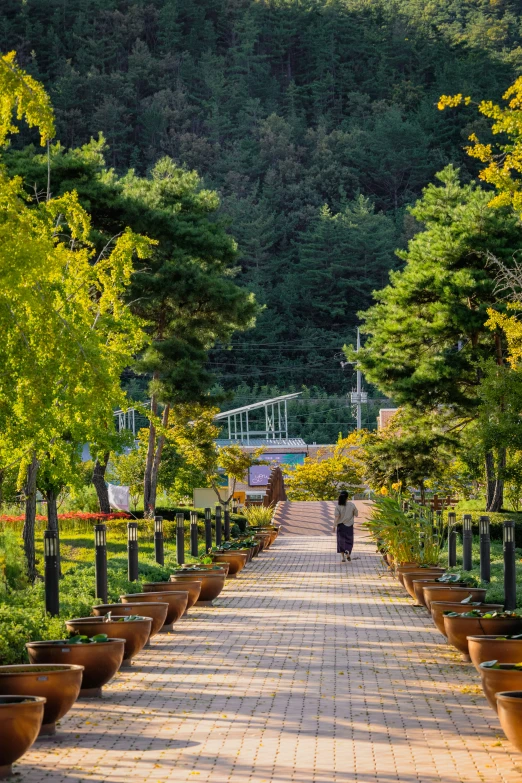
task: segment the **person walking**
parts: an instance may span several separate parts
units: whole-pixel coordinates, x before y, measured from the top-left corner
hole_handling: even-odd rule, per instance
[[[358,516],[358,511],[356,506],[353,502],[348,500],[348,494],[344,489],[340,494],[338,500],[338,504],[335,510],[334,523],[334,531],[337,535],[337,552],[342,554],[342,562],[351,561],[351,553],[353,548],[354,536],[354,527],[355,517]]]

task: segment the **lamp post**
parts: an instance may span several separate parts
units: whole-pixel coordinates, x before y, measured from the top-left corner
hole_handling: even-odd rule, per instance
[[[480,545],[480,579],[485,582],[490,582],[491,578],[490,557],[490,520],[488,516],[480,516],[479,521]]]
[[[97,524],[94,526],[95,546],[95,568],[96,596],[103,603],[107,603],[108,599],[107,555],[106,536],[106,524]]]
[[[177,556],[177,561],[179,565],[183,565],[185,561],[184,556],[184,513],[179,511],[176,515],[176,534]]]
[[[469,571],[472,569],[472,515],[466,514],[463,518],[463,571]]]
[[[457,564],[457,534],[455,529],[456,521],[456,516],[455,512],[448,512],[448,567],[455,567]]]
[[[190,511],[190,532],[191,550],[191,554],[194,558],[198,556],[198,517],[196,511]]]
[[[511,520],[506,520],[503,525],[503,542],[504,564],[504,606],[505,610],[512,611],[516,609],[516,576],[515,553],[515,523]]]
[[[224,512],[224,533],[225,541],[230,541],[230,514],[228,502],[226,502]]]
[[[154,516],[154,535],[155,555],[155,559],[158,564],[162,566],[164,565],[164,543],[163,520],[162,516]]]
[[[138,522],[128,522],[128,540],[127,544],[128,554],[128,581],[138,581]]]
[[[212,547],[212,531],[211,508],[206,507],[204,512],[205,514],[205,552],[207,553]]]
[[[59,600],[59,565],[58,542],[58,531],[51,529],[44,531],[45,595],[45,608],[48,613],[54,616],[58,616],[60,607]]]
[[[222,509],[221,504],[217,504],[215,508],[215,519],[216,535],[215,533],[216,541],[216,547],[220,547],[222,543]]]

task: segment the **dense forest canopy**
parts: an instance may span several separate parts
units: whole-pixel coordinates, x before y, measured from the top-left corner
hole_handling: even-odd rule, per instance
[[[344,393],[354,385],[350,370],[341,368],[339,354],[344,342],[353,340],[358,312],[371,305],[373,291],[386,285],[389,270],[400,264],[393,252],[415,234],[416,224],[406,210],[436,173],[450,162],[460,166],[464,181],[477,172],[461,148],[472,130],[486,138],[488,126],[469,108],[448,116],[436,110],[439,95],[461,92],[496,100],[522,69],[521,23],[522,1],[512,0],[160,0],[3,0],[0,12],[0,50],[17,49],[20,64],[45,84],[57,112],[57,137],[68,147],[80,146],[101,131],[108,142],[107,163],[123,174],[131,166],[142,176],[163,156],[200,173],[206,186],[217,189],[240,249],[239,281],[251,288],[265,307],[254,329],[233,339],[233,350],[213,350],[209,364],[226,390],[242,386],[238,397],[246,401],[245,384],[253,391],[275,385],[284,392],[305,384],[335,396]],[[20,145],[32,139],[28,132],[16,140]]]

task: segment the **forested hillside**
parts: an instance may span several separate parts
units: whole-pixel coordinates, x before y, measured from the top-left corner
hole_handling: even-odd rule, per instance
[[[436,111],[439,94],[459,92],[496,100],[522,68],[521,0],[173,0],[2,0],[0,15],[0,50],[17,49],[20,64],[46,85],[58,115],[58,137],[64,145],[75,147],[102,131],[108,143],[107,162],[121,172],[132,166],[142,175],[164,154],[201,174],[206,185],[217,189],[241,253],[240,278],[266,306],[255,329],[234,339],[234,351],[212,351],[210,364],[226,388],[270,384],[285,390],[306,383],[336,394],[352,387],[350,371],[341,369],[339,353],[343,343],[352,339],[358,311],[369,307],[372,290],[384,286],[389,269],[398,263],[394,253],[416,229],[405,209],[448,161],[476,174],[461,148],[472,129],[487,133],[471,108],[449,115]],[[22,134],[19,144],[31,140]]]

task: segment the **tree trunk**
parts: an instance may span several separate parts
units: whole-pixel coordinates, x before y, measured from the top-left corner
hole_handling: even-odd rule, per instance
[[[500,511],[503,505],[504,495],[504,480],[503,475],[506,464],[506,448],[500,448],[497,453],[497,463],[495,468],[495,459],[492,451],[488,451],[485,457],[487,485],[486,510],[489,512],[496,512]]]
[[[110,452],[106,452],[103,457],[103,461],[101,462],[97,459],[93,469],[92,482],[96,490],[98,499],[99,509],[101,513],[110,513],[109,496],[107,486],[105,480],[105,474],[110,454]]]
[[[155,512],[157,491],[158,474],[161,461],[162,452],[165,441],[165,434],[160,434],[154,455],[150,479],[150,489],[148,505],[149,511],[148,516],[153,517]],[[166,404],[163,412],[162,421],[162,427],[167,428],[170,409],[170,405]]]
[[[35,528],[36,506],[37,489],[36,484],[39,463],[34,453],[32,460],[28,467],[27,472],[25,488],[25,517],[23,531],[24,550],[29,578],[33,583],[37,575],[36,569],[35,548]]]
[[[146,461],[144,476],[144,516],[148,518],[151,514],[152,473],[156,448],[156,431],[152,418],[157,415],[157,399],[155,395],[152,395],[151,402],[151,420],[149,426],[149,434]],[[157,375],[155,372],[154,378],[155,380]]]

